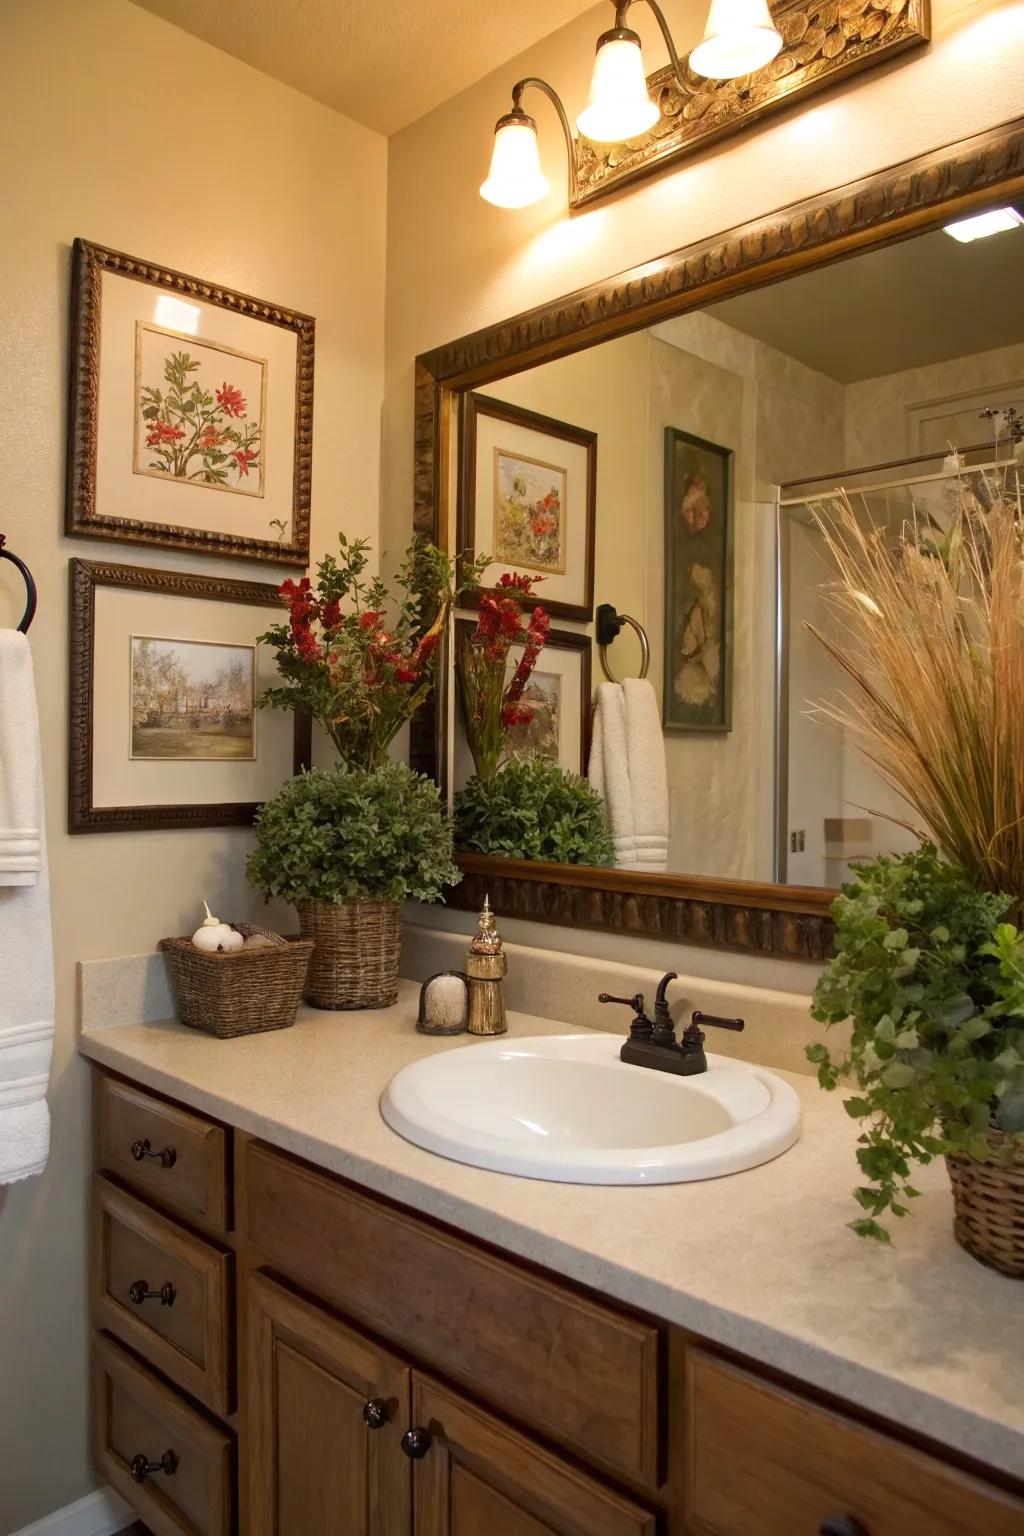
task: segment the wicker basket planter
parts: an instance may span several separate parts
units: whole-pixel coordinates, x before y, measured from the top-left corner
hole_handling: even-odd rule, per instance
[[[246,936],[260,934],[272,941],[265,946],[214,954],[197,949],[188,938],[165,938],[160,942],[177,996],[180,1022],[224,1039],[285,1028],[294,1023],[314,945],[306,939],[286,940],[256,925],[238,924],[236,928]]]
[[[337,904],[310,902],[297,905],[301,934],[315,944],[304,996],[314,1007],[331,1010],[348,1010],[390,1007],[397,1001],[401,934],[401,915],[399,902],[383,900],[364,900]]]
[[[1024,1147],[1018,1146],[1009,1161],[982,1160],[959,1154],[948,1156],[946,1160],[954,1195],[954,1235],[963,1248],[979,1261],[1011,1277],[1024,1278]],[[992,1127],[989,1132],[989,1142],[995,1151],[1006,1146],[1014,1139]]]

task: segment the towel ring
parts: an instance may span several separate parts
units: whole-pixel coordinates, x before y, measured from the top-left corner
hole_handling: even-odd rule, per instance
[[[26,564],[17,556],[5,548],[5,535],[0,534],[0,559],[6,559],[16,567],[24,579],[27,591],[26,607],[22,618],[16,629],[22,633],[27,633],[35,615],[37,604],[37,591],[35,582]]]
[[[600,662],[607,678],[614,684],[619,681],[610,668],[607,657],[607,648],[619,634],[624,625],[631,627],[638,637],[641,648],[641,660],[640,679],[646,679],[650,664],[650,646],[647,634],[642,625],[631,616],[618,613],[612,604],[605,603],[598,606],[596,613],[596,632]]]

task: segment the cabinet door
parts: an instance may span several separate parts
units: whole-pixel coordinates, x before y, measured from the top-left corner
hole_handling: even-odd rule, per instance
[[[652,1514],[583,1474],[438,1383],[414,1373],[412,1423],[420,1435],[414,1481],[415,1536],[653,1536],[656,1524]]]
[[[246,1536],[409,1536],[411,1529],[411,1465],[399,1445],[409,1421],[410,1373],[404,1364],[333,1317],[257,1272],[246,1286],[246,1345],[243,1443],[245,1450]]]

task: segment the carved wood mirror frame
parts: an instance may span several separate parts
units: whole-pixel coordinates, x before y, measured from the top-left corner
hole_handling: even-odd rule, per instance
[[[1002,197],[1009,201],[1024,193],[1024,118],[738,227],[421,355],[416,362],[414,529],[447,548],[452,523],[452,425],[462,392],[697,308],[740,291],[760,287],[829,262],[925,232]],[[478,909],[486,892],[502,915],[691,943],[719,945],[780,958],[816,960],[825,956],[831,939],[832,890],[689,875],[633,873],[606,868],[566,866],[464,854],[457,857],[465,878],[448,897],[455,907]],[[411,752],[413,766],[444,782],[447,694],[439,687],[432,706],[415,721]]]

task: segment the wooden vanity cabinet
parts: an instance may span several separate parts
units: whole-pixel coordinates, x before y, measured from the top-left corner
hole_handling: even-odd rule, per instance
[[[912,1438],[647,1317],[631,1312],[112,1075],[98,1078],[93,1279],[93,1434],[97,1466],[157,1536],[1024,1536],[1023,1490],[958,1464],[957,1456],[912,1443]]]

